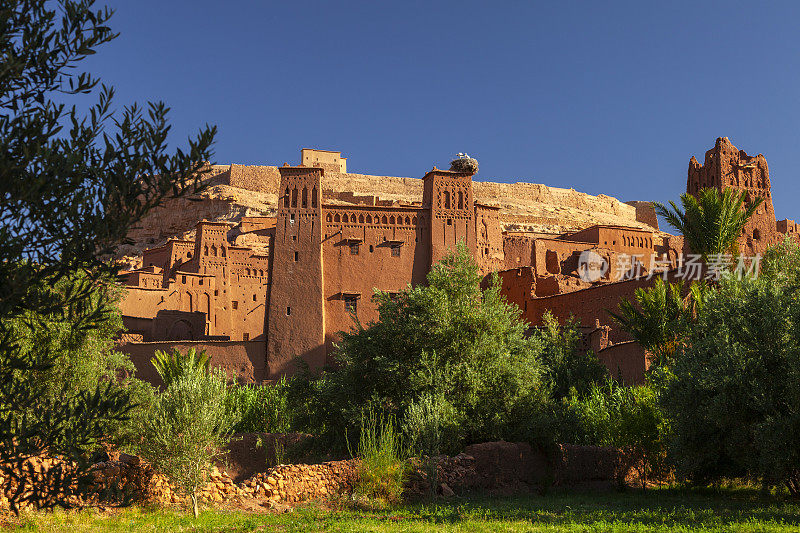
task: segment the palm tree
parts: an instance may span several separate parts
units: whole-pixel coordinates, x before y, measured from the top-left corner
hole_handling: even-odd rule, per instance
[[[642,347],[654,356],[653,365],[658,366],[671,362],[691,314],[688,304],[688,299],[683,298],[683,282],[672,284],[656,277],[654,285],[648,289],[638,288],[634,294],[635,303],[626,299],[621,299],[618,313],[607,311]]]
[[[700,254],[704,262],[708,262],[708,257],[727,253],[738,255],[738,240],[743,228],[761,203],[763,199],[757,198],[747,206],[745,201],[747,192],[733,189],[720,190],[712,188],[702,188],[696,197],[687,193],[681,195],[682,211],[674,202],[670,201],[671,208],[659,203],[654,203],[656,212],[683,235],[692,252]]]

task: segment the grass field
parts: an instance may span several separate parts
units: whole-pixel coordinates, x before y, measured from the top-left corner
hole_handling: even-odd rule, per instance
[[[568,531],[607,532],[652,531],[719,532],[740,531],[800,531],[800,505],[783,496],[766,494],[754,489],[694,490],[672,488],[643,491],[631,490],[623,492],[552,492],[544,496],[534,495],[504,498],[458,498],[436,504],[410,505],[384,511],[331,510],[318,505],[306,505],[283,514],[217,510],[205,510],[197,521],[184,511],[133,507],[101,513],[96,511],[58,512],[23,516],[5,525],[13,530],[53,532],[80,531],[368,531],[382,532],[473,531],[509,532]]]

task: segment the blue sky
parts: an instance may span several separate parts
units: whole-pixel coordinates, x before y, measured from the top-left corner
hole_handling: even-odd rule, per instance
[[[777,217],[800,219],[798,169],[800,58],[800,2],[398,2],[276,2],[188,0],[109,0],[116,12],[111,26],[122,35],[89,60],[87,67],[117,88],[117,104],[163,99],[171,108],[176,143],[207,122],[219,126],[216,163],[297,164],[301,147],[342,150],[351,172],[419,177],[434,165],[445,168],[454,153],[465,151],[480,160],[479,180],[528,181],[632,200],[671,200],[684,191],[689,157],[701,158],[721,135],[751,154],[764,153],[769,163]]]

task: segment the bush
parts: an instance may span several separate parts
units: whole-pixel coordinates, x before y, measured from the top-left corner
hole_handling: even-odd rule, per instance
[[[210,372],[196,371],[185,373],[172,382],[165,391],[155,397],[151,409],[142,413],[137,422],[139,437],[137,444],[137,452],[152,464],[155,469],[165,475],[181,490],[190,496],[194,517],[198,514],[196,492],[205,479],[213,464],[213,460],[222,454],[235,420],[227,401],[226,375],[218,371]]]
[[[581,352],[580,347],[581,334],[578,330],[578,322],[572,318],[562,327],[548,310],[543,317],[543,327],[539,332],[542,342],[542,361],[546,368],[545,375],[551,386],[551,395],[554,399],[558,400],[569,395],[571,389],[575,388],[580,395],[588,392],[592,385],[605,382],[608,372],[606,367],[601,364],[597,357],[592,351]]]
[[[164,385],[168,387],[171,383],[191,372],[203,372],[208,373],[210,368],[210,359],[205,350],[201,350],[198,354],[194,348],[189,348],[186,354],[181,353],[178,349],[174,349],[170,352],[165,352],[157,349],[151,362],[156,370],[162,378]]]
[[[800,428],[800,304],[791,278],[779,276],[772,274],[757,279],[728,277],[722,280],[717,290],[711,292],[689,333],[687,345],[680,353],[665,386],[663,405],[673,429],[671,453],[679,475],[697,482],[716,481],[726,477],[759,476],[767,483],[784,482],[794,493],[800,493],[797,466],[800,462],[800,445],[796,437]]]
[[[458,424],[456,412],[452,405],[442,396],[435,396],[431,394],[424,394],[418,401],[410,405],[404,419],[404,432],[411,451],[419,455],[423,460],[423,466],[429,482],[431,493],[435,496],[438,485],[438,458],[442,448],[451,449],[457,441],[458,429]]]
[[[234,429],[235,432],[254,432],[285,433],[290,431],[290,423],[291,419],[288,398],[288,392],[289,386],[286,378],[282,377],[279,382],[274,385],[247,385],[241,386],[235,385],[229,388],[228,395],[228,401],[238,421]]]
[[[562,437],[563,441],[576,444],[606,446],[611,446],[624,449],[629,455],[642,480],[661,478],[668,473],[669,468],[666,459],[668,424],[659,404],[658,390],[651,386],[625,387],[609,378],[604,385],[593,385],[587,395],[578,395],[575,390],[565,402],[567,409]]]
[[[358,477],[354,489],[354,495],[381,504],[393,505],[400,503],[407,469],[406,454],[402,445],[400,435],[396,430],[394,417],[379,417],[370,409],[362,418],[358,444],[358,457],[360,461],[358,468]]]
[[[119,439],[135,399],[130,397],[142,386],[140,381],[130,378],[135,369],[127,355],[115,350],[114,339],[123,327],[119,306],[120,291],[108,278],[99,282],[90,282],[85,274],[78,272],[66,276],[53,286],[35,288],[40,298],[56,300],[79,286],[88,284],[85,300],[81,304],[41,313],[27,311],[12,319],[3,319],[1,328],[13,339],[14,349],[19,356],[37,361],[39,368],[22,370],[9,364],[4,370],[15,386],[35,389],[38,393],[27,402],[0,405],[5,416],[15,415],[5,420],[8,429],[19,424],[40,423],[48,427],[47,434],[56,427],[62,429],[68,439],[86,429],[84,416],[88,396],[99,394],[94,401],[103,397],[120,402],[115,416],[99,416],[92,437],[75,446],[84,454],[103,444],[108,444]],[[43,418],[65,410],[73,414],[56,424]],[[95,316],[93,327],[80,327],[78,317]],[[49,447],[54,453],[66,440],[57,439],[50,442]]]
[[[427,284],[408,288],[397,296],[379,292],[373,296],[378,308],[379,320],[364,327],[358,323],[350,333],[344,333],[337,354],[338,370],[324,374],[321,379],[298,381],[293,398],[312,398],[302,407],[311,431],[326,437],[331,446],[336,446],[346,435],[352,440],[356,438],[362,410],[370,406],[396,418],[402,426],[409,407],[427,393],[439,398],[445,394],[453,408],[458,430],[442,452],[456,452],[462,444],[507,437],[515,406],[525,399],[540,398],[536,391],[546,388],[541,361],[541,339],[526,337],[527,325],[519,319],[519,308],[504,302],[496,277],[487,291],[480,291],[478,269],[465,246],[459,246],[458,250],[435,265],[429,274]]]

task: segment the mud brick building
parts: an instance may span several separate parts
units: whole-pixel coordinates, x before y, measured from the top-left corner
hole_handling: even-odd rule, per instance
[[[270,380],[296,371],[295,357],[303,359],[313,370],[331,362],[338,333],[352,326],[351,312],[364,324],[378,317],[371,299],[374,289],[397,293],[409,285],[424,283],[428,270],[460,242],[465,242],[484,275],[498,272],[505,298],[519,306],[522,315],[534,328],[548,309],[561,321],[575,315],[584,333],[585,349],[593,349],[614,375],[621,374],[629,381],[640,380],[648,363],[642,349],[614,327],[606,310],[616,308],[620,298],[630,298],[636,288],[652,283],[651,274],[662,271],[673,277],[683,249],[683,239],[661,232],[651,202],[623,203],[613,198],[525,183],[506,184],[476,181],[471,174],[433,168],[420,179],[350,174],[341,153],[303,148],[300,166],[252,167],[237,165],[215,167],[210,189],[197,197],[170,201],[130,233],[135,245],[126,249],[128,268],[119,274],[127,293],[121,305],[126,329],[120,348],[131,354],[143,378],[157,380],[148,362],[155,349],[195,347],[208,350],[214,362],[246,381]],[[706,155],[702,166],[692,157],[686,189],[693,194],[703,187],[747,189],[749,202],[758,195],[766,200],[741,237],[742,250],[759,251],[799,230],[793,220],[775,221],[765,157],[749,157],[722,137]],[[610,267],[588,282],[580,258],[589,249]],[[627,279],[632,272],[613,267],[632,257],[637,279]]]

